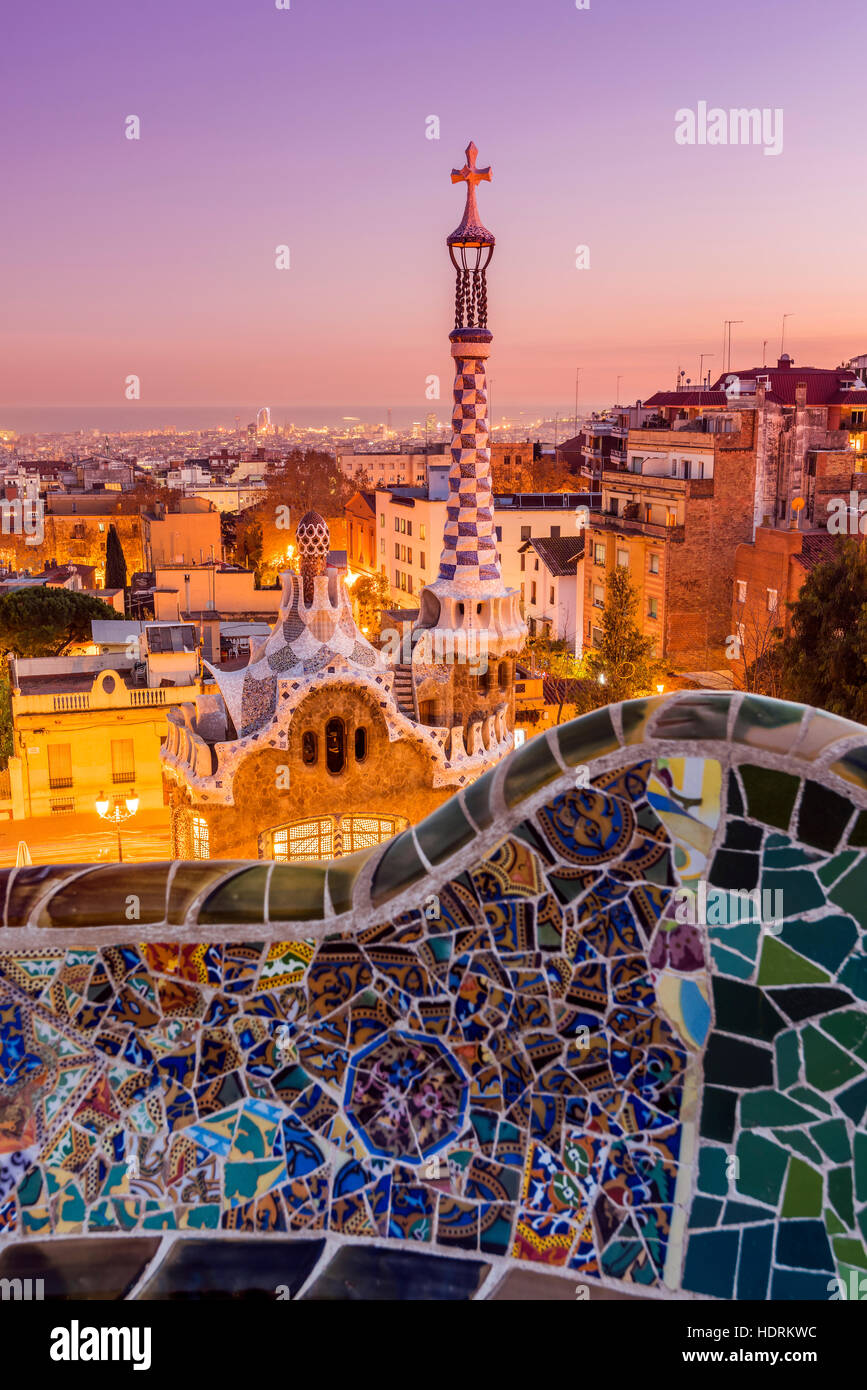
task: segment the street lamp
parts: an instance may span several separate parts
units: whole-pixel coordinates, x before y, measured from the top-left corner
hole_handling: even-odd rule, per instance
[[[101,791],[95,803],[96,811],[101,818],[113,824],[116,828],[118,847],[118,862],[123,863],[121,834],[120,826],[135,815],[139,807],[139,798],[135,795],[125,798],[125,809],[124,811],[116,800],[112,808],[109,798]]]
[[[656,686],[657,694],[662,695],[664,691],[664,684],[659,682]]]

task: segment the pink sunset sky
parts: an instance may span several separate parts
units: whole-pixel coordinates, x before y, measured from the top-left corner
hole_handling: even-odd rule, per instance
[[[425,378],[439,373],[448,397],[453,278],[444,242],[461,217],[464,192],[448,180],[471,138],[494,179],[479,189],[480,212],[498,240],[489,278],[489,320],[495,339],[490,367],[497,414],[532,403],[572,411],[576,365],[581,367],[581,408],[613,403],[618,375],[622,402],[673,386],[679,365],[697,379],[701,351],[714,378],[722,368],[723,319],[743,319],[733,330],[733,367],[777,359],[782,315],[787,312],[786,347],[800,364],[832,365],[867,348],[863,308],[865,197],[864,6],[841,0],[696,5],[693,0],[592,0],[585,11],[569,0],[293,0],[285,11],[269,0],[152,0],[147,4],[48,2],[14,8],[5,19],[0,93],[3,178],[0,406],[122,405],[125,377],[139,375],[143,403],[204,406],[249,401],[318,406],[373,403],[426,409]],[[767,157],[761,147],[678,145],[675,112],[707,106],[783,109],[783,153]],[[291,270],[275,269],[275,248],[290,246]],[[141,140],[124,138],[127,116],[141,118]],[[578,245],[590,246],[590,269],[574,268]],[[430,115],[440,118],[440,139],[425,138]]]

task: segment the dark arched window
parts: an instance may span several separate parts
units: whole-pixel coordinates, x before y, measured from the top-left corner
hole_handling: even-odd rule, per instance
[[[318,751],[316,734],[311,731],[305,731],[302,736],[302,760],[305,765],[313,765],[317,762]]]
[[[478,676],[478,689],[480,693],[487,694],[489,690],[490,680],[490,671],[488,667],[486,667],[485,671]]]
[[[356,728],[354,738],[355,756],[356,762],[362,762],[366,758],[368,749],[368,731],[364,726]]]
[[[345,728],[342,720],[338,718],[332,718],[327,723],[325,728],[326,764],[328,771],[334,774],[340,773],[344,770],[346,758],[345,751]]]
[[[499,673],[498,682],[501,688],[505,688],[508,684],[509,667],[508,662],[501,662],[499,668]]]

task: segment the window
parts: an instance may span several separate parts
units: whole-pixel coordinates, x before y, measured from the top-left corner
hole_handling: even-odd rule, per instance
[[[505,453],[504,458],[504,466],[511,467],[511,461],[512,463],[511,455]]]
[[[376,816],[353,815],[343,817],[341,823],[343,853],[347,854],[376,845],[390,838],[395,834],[400,824],[399,820]]]
[[[192,857],[197,860],[205,860],[209,858],[209,828],[207,822],[202,816],[190,816],[190,829]]]
[[[325,729],[326,765],[329,772],[336,775],[342,772],[345,767],[345,727],[342,720],[338,718],[332,718],[327,723]]]
[[[743,580],[736,581],[737,593],[737,603],[745,603],[747,592],[747,582]]]
[[[407,549],[405,545],[400,545],[400,558],[402,562],[406,562],[407,558]]]
[[[560,526],[551,526],[550,531],[550,538],[559,538],[561,533]]]
[[[356,728],[354,738],[354,744],[355,760],[358,762],[363,762],[367,755],[368,747],[368,731],[364,726]]]
[[[498,683],[501,688],[505,688],[508,686],[509,670],[509,663],[505,661],[499,664],[498,677]]]
[[[659,554],[654,552],[649,555],[649,572],[652,574],[658,575],[660,571],[659,558]]]
[[[394,551],[395,549],[395,558],[399,560],[400,558],[400,546],[398,542],[395,542]]]
[[[522,541],[530,539],[531,535],[531,526],[522,526],[520,529],[520,536]]]
[[[132,739],[111,740],[112,780],[114,784],[131,783],[135,781],[134,750],[134,743]]]
[[[677,517],[675,512],[669,511],[668,510],[666,524],[669,527],[674,527],[677,523]]]
[[[778,605],[778,592],[776,589],[768,588],[767,593],[767,608],[768,612],[774,612]]]
[[[302,761],[305,765],[310,766],[315,765],[318,755],[318,740],[315,733],[311,731],[305,731],[302,736]]]
[[[604,608],[604,591],[602,586],[598,585],[593,585],[593,606],[599,608]]]
[[[384,538],[381,538],[380,547],[382,555],[384,555],[386,550],[386,543]]]
[[[410,536],[412,535],[412,523],[411,519],[407,521],[407,535]]]
[[[281,862],[309,859],[332,858],[334,846],[334,824],[331,817],[315,820],[299,822],[274,832],[272,840],[272,858]]]
[[[406,559],[408,564],[412,564],[412,547],[408,546],[406,549]]]
[[[426,569],[426,553],[423,551],[421,551],[419,557],[419,564],[421,569],[424,570]]]
[[[517,454],[515,460],[516,466],[521,467],[522,465],[522,454]]]
[[[555,601],[555,590],[553,585],[551,585],[549,591],[549,603],[553,605]]]
[[[616,554],[616,562],[618,567],[627,568],[629,567],[629,551],[618,547]]]
[[[532,580],[531,585],[531,604],[536,605],[536,582]]]
[[[396,515],[394,518],[394,528],[395,532],[399,532],[400,526],[399,518]]]
[[[419,527],[419,538],[424,541],[426,538],[426,526],[423,522]]]
[[[658,619],[658,598],[654,597],[649,597],[648,600],[648,611],[647,609],[648,618],[654,620]]]
[[[71,788],[73,784],[71,754],[71,744],[48,744],[49,784],[51,789]]]
[[[400,519],[400,530],[401,534],[406,534],[406,518],[402,517]]]
[[[413,578],[410,573],[407,577],[407,584],[406,586],[407,590],[410,594],[413,593]]]
[[[594,563],[598,565],[604,565],[606,560],[606,549],[604,543],[595,543],[594,548]]]
[[[381,512],[379,517],[380,521],[380,526],[384,528],[385,526],[385,514]]]
[[[602,628],[593,627],[591,633],[592,642],[594,646],[600,646],[603,640],[604,634]]]
[[[495,528],[496,538],[498,542],[502,543],[502,526],[496,526]]]
[[[525,571],[525,563],[526,557],[524,553],[521,553],[520,558],[520,571],[523,572]]]

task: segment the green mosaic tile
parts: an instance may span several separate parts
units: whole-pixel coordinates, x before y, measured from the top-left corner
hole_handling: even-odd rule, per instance
[[[848,836],[848,843],[857,847],[867,847],[867,811],[861,811],[858,815]]]
[[[659,696],[650,698],[627,701],[620,705],[624,740],[628,744],[642,743],[648,736],[647,729],[651,719],[670,697]]]
[[[775,1205],[778,1200],[789,1161],[789,1155],[777,1145],[762,1137],[748,1133],[742,1133],[737,1141],[736,1153],[739,1163],[736,1187],[740,1195]]]
[[[131,894],[137,899],[134,910],[138,913],[134,919],[144,925],[163,922],[166,915],[167,881],[166,865],[156,864],[118,864],[97,868],[75,878],[75,892],[59,893],[47,901],[38,918],[38,926],[61,928],[111,926],[125,918]]]
[[[825,906],[825,897],[821,887],[812,873],[806,870],[788,869],[786,870],[766,870],[762,876],[762,893],[779,894],[779,897],[772,897],[766,901],[782,904],[782,915],[786,917],[794,917]]]
[[[794,921],[785,923],[778,939],[802,956],[826,968],[831,972],[835,972],[850,953],[857,940],[857,929],[850,918],[837,915],[832,915],[809,922]]]
[[[425,876],[424,866],[416,850],[411,831],[405,831],[390,841],[376,868],[371,889],[371,900],[376,907]]]
[[[750,1223],[764,1222],[776,1214],[768,1206],[761,1206],[735,1200],[726,1202],[722,1225],[738,1225]]]
[[[493,785],[498,769],[495,767],[478,778],[461,794],[464,807],[469,813],[476,826],[481,830],[488,828],[493,822],[493,812],[491,804]]]
[[[784,829],[788,827],[800,783],[798,778],[786,773],[749,764],[742,764],[739,770],[747,801],[747,813],[749,817]]]
[[[819,1217],[822,1213],[822,1199],[823,1185],[821,1173],[799,1159],[793,1158],[790,1162],[781,1215],[785,1217]]]
[[[197,920],[201,925],[262,923],[265,919],[265,895],[270,865],[263,864],[254,868],[250,868],[226,880],[210,894],[199,909]]]
[[[867,1062],[867,1014],[857,1009],[851,1009],[836,1012],[820,1020],[819,1026],[845,1048]]]
[[[455,851],[471,841],[477,833],[464,813],[459,798],[453,796],[416,826],[416,839],[427,860],[432,864],[438,864]]]
[[[583,765],[610,752],[616,751],[620,746],[614,730],[608,707],[592,712],[557,728],[557,737],[561,758],[570,766]]]
[[[810,1128],[810,1133],[830,1160],[835,1163],[842,1163],[847,1162],[852,1158],[846,1125],[843,1120],[836,1119],[823,1122]]]
[[[852,815],[852,806],[850,801],[816,782],[807,779],[804,786],[798,813],[797,828],[798,838],[803,842],[829,851],[835,849]]]
[[[705,1145],[699,1149],[698,1188],[704,1194],[727,1196],[729,1188],[729,1182],[726,1172],[728,1156],[725,1149]]]
[[[731,1142],[734,1136],[736,1115],[737,1097],[735,1092],[705,1084],[702,1102],[700,1132],[702,1137],[727,1143]]]
[[[208,887],[216,888],[223,878],[234,870],[241,871],[250,867],[246,861],[224,861],[183,861],[177,864],[169,886],[167,919],[170,924],[183,925],[193,918],[196,900],[206,898]]]
[[[828,1175],[828,1194],[830,1202],[846,1228],[851,1230],[855,1223],[853,1176],[851,1164],[831,1171]]]
[[[289,865],[276,864],[273,870],[269,888],[268,917],[271,923],[320,919],[324,917],[324,892],[326,869],[310,862]]]
[[[773,1129],[772,1132],[775,1138],[781,1145],[786,1146],[805,1157],[808,1161],[821,1167],[823,1160],[822,1152],[808,1137],[805,1133],[796,1129],[784,1130]]]
[[[852,750],[841,759],[830,765],[830,771],[845,780],[860,788],[867,788],[867,746]]]
[[[728,816],[743,816],[745,809],[745,803],[739,780],[735,770],[731,769],[728,776],[726,808]]]
[[[824,1093],[835,1090],[862,1072],[858,1063],[813,1027],[807,1027],[803,1034],[805,1072],[808,1083]]]
[[[830,1207],[826,1207],[823,1214],[827,1230],[830,1236],[846,1233],[846,1228],[835,1213]]]
[[[747,957],[749,961],[754,962],[757,955],[760,933],[760,927],[758,923],[740,923],[725,927],[712,927],[709,933],[711,940],[729,949]]]
[[[836,1098],[837,1104],[844,1114],[857,1125],[861,1125],[867,1114],[867,1077],[839,1093]]]
[[[711,952],[714,963],[719,971],[731,976],[745,980],[751,979],[755,966],[750,962],[714,943],[711,948]]]
[[[863,926],[867,926],[867,857],[863,857],[829,892],[829,899],[848,913]]]
[[[758,980],[759,985],[808,984],[828,981],[830,977],[825,971],[809,962],[771,935],[766,935],[763,944]]]
[[[712,693],[691,693],[664,704],[653,726],[653,737],[663,739],[725,739],[728,719],[731,700],[729,695]]]
[[[793,1126],[808,1123],[813,1117],[809,1111],[784,1095],[769,1089],[756,1091],[743,1096],[741,1104],[741,1122],[744,1128],[750,1129],[777,1126]]]
[[[785,1089],[796,1082],[799,1077],[801,1064],[798,1033],[793,1030],[783,1034],[776,1039],[775,1046],[777,1082],[779,1087]]]
[[[338,915],[351,910],[355,883],[364,866],[380,847],[376,845],[342,857],[329,865],[327,876],[328,889],[334,913]]]
[[[538,735],[510,756],[504,781],[504,797],[507,805],[511,807],[561,775],[562,770],[544,736]]]
[[[853,992],[858,998],[867,1000],[867,956],[852,956],[839,974],[839,983]]]
[[[867,1133],[856,1131],[854,1143],[854,1160],[855,1194],[858,1204],[867,1202]]]
[[[693,1201],[688,1224],[688,1229],[715,1227],[724,1203],[719,1199],[701,1196],[696,1196]]]
[[[786,1027],[786,1021],[767,999],[762,990],[755,986],[717,976],[712,983],[716,1029],[736,1035],[772,1041],[780,1031]]]
[[[733,736],[736,741],[782,754],[789,754],[800,733],[801,723],[806,707],[769,698],[747,695],[741,703],[734,727]]]
[[[860,1269],[867,1269],[867,1252],[862,1242],[856,1239],[841,1238],[834,1238],[832,1243],[835,1255],[838,1259],[851,1266],[855,1266]]]
[[[831,1115],[832,1107],[826,1099],[817,1092],[806,1086],[798,1086],[791,1089],[792,1097],[822,1114]]]
[[[822,884],[829,887],[844,873],[850,869],[857,858],[857,852],[853,850],[847,850],[834,856],[817,870],[817,875]]]

